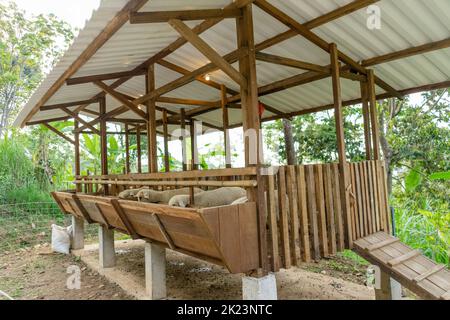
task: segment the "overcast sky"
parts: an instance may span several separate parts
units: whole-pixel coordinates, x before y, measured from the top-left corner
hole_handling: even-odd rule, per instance
[[[72,1],[64,0],[13,0],[22,9],[31,14],[48,14],[52,13],[69,23],[75,28],[82,28],[84,25],[86,20],[90,18],[93,10],[98,8],[100,0],[76,0]]]

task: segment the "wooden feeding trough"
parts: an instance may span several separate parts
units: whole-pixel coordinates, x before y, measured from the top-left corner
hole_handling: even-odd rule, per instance
[[[199,209],[171,207],[166,205],[144,203],[124,200],[120,200],[114,197],[103,197],[60,192],[54,192],[53,196],[63,212],[85,220],[89,223],[96,223],[130,235],[134,239],[143,239],[160,244],[166,247],[225,267],[232,273],[243,273],[257,269],[259,264],[256,207],[255,202],[214,208]]]

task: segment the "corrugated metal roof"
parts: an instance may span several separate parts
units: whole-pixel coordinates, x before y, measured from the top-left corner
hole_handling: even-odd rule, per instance
[[[380,30],[369,30],[366,25],[368,13],[363,9],[316,28],[314,32],[327,41],[336,43],[340,50],[359,61],[450,37],[450,0],[382,0],[377,3],[381,10],[382,26]],[[73,77],[131,70],[177,39],[179,35],[166,23],[132,25],[127,22]],[[378,65],[374,67],[377,75],[398,90],[442,82],[450,80],[450,48],[436,51]],[[127,0],[104,0],[63,58],[49,74],[24,107],[16,121],[19,125],[44,94],[114,16],[119,11],[125,6]],[[261,101],[283,112],[294,112],[332,103],[331,79],[325,79],[262,97]],[[269,0],[269,2],[301,23],[309,21],[351,2],[351,0]],[[264,51],[270,53],[323,65],[329,64],[329,55],[302,37],[296,36]],[[229,18],[200,35],[222,55],[237,50],[235,22]],[[176,0],[151,0],[140,11],[161,11],[193,9],[222,8],[229,4],[231,0],[194,0],[190,1]],[[255,40],[259,43],[289,29],[254,5]],[[71,86],[64,85],[46,104],[52,104],[89,99],[101,91],[92,84]],[[189,70],[194,70],[210,62],[190,44],[186,44],[165,59]],[[302,73],[300,70],[257,61],[258,85],[264,85]],[[220,92],[199,82],[194,82],[165,95],[173,97],[216,101],[220,99]],[[126,82],[117,90],[136,97],[144,93],[144,77],[140,76]],[[156,79],[158,87],[179,78],[180,74],[157,65],[156,70]],[[359,83],[342,80],[343,100],[360,98]],[[211,73],[211,79],[238,91],[237,85],[221,71]],[[36,113],[30,121],[44,120],[66,115],[58,110]],[[214,111],[196,118],[221,126],[220,111]],[[240,112],[233,109],[230,113],[230,124],[237,124],[241,122]],[[121,104],[108,96],[106,109],[111,110]],[[161,106],[176,110],[182,107],[160,103]],[[134,113],[128,112],[119,117],[136,118]],[[193,28],[199,21],[192,21],[187,24]],[[265,117],[271,116],[271,112],[265,112]],[[196,108],[192,106],[183,106],[187,109]],[[377,93],[383,93],[381,89],[377,87]]]

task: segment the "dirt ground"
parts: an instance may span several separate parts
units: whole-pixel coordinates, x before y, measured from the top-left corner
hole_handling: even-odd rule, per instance
[[[23,249],[16,252],[0,255],[0,290],[7,294],[14,299],[35,300],[115,300],[132,299],[123,290],[95,272],[91,271],[83,262],[73,256],[50,253],[50,248],[46,245],[45,247],[29,249]],[[82,286],[80,290],[71,290],[67,289],[66,283],[70,274],[67,274],[67,268],[74,265],[78,266],[81,271]],[[0,296],[0,300],[7,298]]]
[[[0,255],[0,289],[15,299],[68,299],[73,300],[84,299],[88,300],[131,299],[137,297],[128,294],[118,286],[110,282],[103,276],[89,268],[83,261],[90,261],[95,264],[98,259],[97,250],[85,252],[83,259],[57,254],[51,254],[47,245],[41,247]],[[295,268],[277,273],[278,294],[280,299],[374,299],[373,289],[364,286],[365,274],[365,266],[344,257],[340,256],[317,263],[306,264],[299,268]],[[223,268],[168,250],[167,281],[168,299],[242,299],[241,275],[231,275]],[[144,278],[144,255],[143,246],[125,242],[116,247],[117,257],[117,266],[114,273],[133,280],[132,284],[142,285]],[[81,268],[81,290],[70,290],[65,286],[68,276],[66,268],[74,264]]]

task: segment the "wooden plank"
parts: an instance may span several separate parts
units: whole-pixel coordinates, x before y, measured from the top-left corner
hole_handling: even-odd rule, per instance
[[[332,255],[336,254],[337,250],[336,236],[335,215],[333,201],[332,179],[332,175],[331,164],[325,164],[324,167],[324,171],[325,199],[328,231],[330,252]]]
[[[311,258],[310,238],[309,233],[308,215],[307,198],[306,190],[305,167],[303,166],[297,166],[297,189],[299,208],[300,234],[300,238],[302,246],[303,261],[310,262]]]
[[[356,199],[357,203],[356,203],[359,226],[359,231],[360,237],[363,237],[367,235],[365,231],[364,224],[365,226],[364,215],[363,198],[363,193],[361,187],[361,177],[359,169],[360,168],[359,163],[355,163],[353,169],[354,167],[355,175],[355,191]]]
[[[381,202],[378,185],[378,181],[377,176],[378,178],[376,167],[376,161],[370,161],[369,163],[371,171],[372,180],[373,186],[375,211],[374,211],[376,219],[376,231],[380,231],[382,230],[381,223],[381,214],[380,210]]]
[[[72,197],[73,203],[77,206],[78,210],[89,224],[93,224],[94,222],[90,216],[89,213],[83,205],[77,195],[73,194]]]
[[[239,214],[239,223],[238,227],[239,231],[240,247],[240,260],[239,262],[241,270],[255,270],[260,266],[259,261],[258,248],[259,244],[258,233],[257,208],[255,203],[248,203],[235,206],[235,208]]]
[[[392,259],[387,262],[387,264],[391,267],[393,267],[403,263],[410,259],[411,259],[420,255],[421,254],[420,251],[416,250],[412,250],[412,251],[398,257]]]
[[[362,178],[363,184],[363,188],[365,203],[365,212],[367,224],[367,234],[373,234],[374,232],[373,228],[370,201],[369,187],[367,173],[366,163],[362,161],[361,165],[362,173],[363,180]]]
[[[65,108],[77,106],[85,104],[89,104],[98,103],[98,99],[96,98],[92,99],[79,101],[76,101],[65,103],[50,105],[42,106],[40,107],[40,111],[48,111],[58,109],[65,107]]]
[[[176,250],[176,247],[172,239],[165,228],[163,224],[159,218],[157,214],[153,213],[152,215],[160,231],[170,248],[170,249],[175,250]]]
[[[357,206],[356,189],[356,184],[355,169],[354,171],[355,165],[351,163],[348,164],[349,169],[349,173],[351,182],[350,198],[352,217],[352,222],[353,238],[356,239],[360,238],[359,225],[359,218],[357,210],[358,210]]]
[[[235,69],[210,46],[194,32],[184,23],[180,20],[174,19],[167,21],[175,30],[187,40],[195,47],[207,58],[216,65],[232,79],[242,87],[247,87],[247,81],[245,77]]]
[[[275,179],[274,175],[268,175],[267,180],[268,178],[267,198],[268,202],[269,224],[269,232],[270,244],[272,260],[272,267],[274,272],[278,272],[280,267],[279,244],[278,232],[277,219],[277,208],[278,204],[276,202],[277,198],[275,194]]]
[[[316,206],[316,197],[314,177],[314,169],[312,165],[306,166],[307,195],[308,199],[307,201],[308,207],[308,211],[310,227],[310,231],[313,253],[313,259],[316,261],[320,260],[321,257],[320,252],[320,245],[318,225],[318,214]]]
[[[368,188],[370,203],[372,227],[372,232],[374,233],[379,231],[377,228],[377,221],[376,200],[376,191],[374,188],[373,177],[371,169],[371,161],[366,161],[365,164],[367,176],[368,186]]]
[[[243,13],[238,9],[203,9],[199,10],[190,10],[168,11],[142,12],[135,12],[130,15],[130,24],[153,23],[158,23],[167,22],[172,19],[175,19],[185,21],[196,20],[232,18],[238,17]]]
[[[320,243],[321,253],[324,258],[329,256],[328,244],[327,225],[325,207],[325,198],[324,189],[323,174],[322,165],[314,165],[315,177],[316,199],[318,214],[318,226]]]
[[[340,67],[338,50],[336,44],[329,45],[329,49],[331,60],[332,79],[333,91],[334,108],[336,131],[336,135],[338,148],[340,180],[340,191],[344,225],[346,244],[351,249],[353,244],[352,229],[352,220],[351,216],[349,195],[348,188],[350,186],[346,155],[346,151],[344,135],[344,119],[342,109],[342,97],[340,77]]]
[[[339,189],[340,191],[339,171],[338,164],[332,164],[332,173],[333,195],[333,202],[336,221],[337,229],[338,251],[344,251],[345,247],[344,222],[343,221],[342,214],[341,199]]]
[[[425,272],[414,278],[414,282],[418,283],[433,275],[445,269],[447,267],[444,265],[435,265],[435,266]]]
[[[114,211],[121,221],[125,227],[126,227],[127,231],[132,238],[133,239],[139,239],[140,237],[136,232],[133,226],[129,220],[126,214],[122,208],[121,205],[118,200],[114,199],[111,199],[110,202],[111,205],[114,210]]]
[[[240,257],[241,248],[240,245],[241,245],[239,235],[240,235],[239,220],[239,213],[236,208],[230,207],[218,207],[219,213],[220,239],[220,248],[228,266],[235,266],[240,264],[241,255]]]
[[[275,64],[280,65],[287,66],[304,70],[313,71],[329,74],[330,72],[330,68],[310,63],[280,56],[259,52],[255,54],[257,60]]]
[[[392,238],[387,238],[387,239],[377,243],[371,245],[365,248],[368,252],[374,251],[397,242],[400,241],[399,239],[391,237]]]
[[[299,266],[301,260],[299,232],[298,206],[297,201],[296,183],[295,167],[292,165],[286,167],[287,171],[286,181],[287,183],[287,194],[289,201],[290,224],[291,230],[290,229],[291,247],[292,257],[294,265]]]
[[[280,223],[281,240],[283,257],[284,257],[284,266],[286,269],[290,268],[292,264],[291,259],[289,231],[289,227],[287,207],[286,198],[286,186],[285,167],[281,166],[278,173],[278,195]]]

